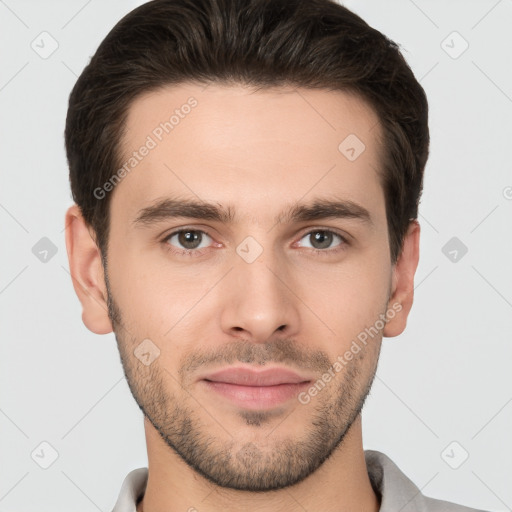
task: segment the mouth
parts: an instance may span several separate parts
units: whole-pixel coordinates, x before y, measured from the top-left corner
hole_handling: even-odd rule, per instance
[[[257,371],[246,367],[232,367],[206,375],[200,379],[207,391],[229,401],[239,407],[253,410],[270,409],[281,405],[294,398],[313,381],[309,376],[304,376],[285,368],[272,368]]]

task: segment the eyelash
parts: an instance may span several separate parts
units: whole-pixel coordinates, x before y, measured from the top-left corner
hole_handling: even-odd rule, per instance
[[[195,249],[184,249],[180,250],[173,247],[168,242],[173,236],[185,232],[191,232],[200,233],[209,236],[205,231],[198,229],[193,229],[183,228],[173,232],[166,236],[162,241],[166,250],[176,255],[181,256],[198,257],[204,254],[204,249],[199,250]],[[328,249],[320,250],[322,249],[309,248],[314,254],[318,254],[322,256],[330,255],[339,253],[341,251],[346,249],[346,246],[350,245],[346,237],[345,237],[336,231],[327,229],[316,228],[305,233],[301,237],[301,239],[308,235],[319,232],[334,234],[341,239],[341,243],[333,249]]]

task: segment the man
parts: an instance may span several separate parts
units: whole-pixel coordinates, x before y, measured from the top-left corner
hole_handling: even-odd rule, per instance
[[[65,137],[74,202],[66,215],[66,242],[74,286],[83,307],[83,322],[93,333],[104,334],[114,331],[128,384],[144,416],[149,468],[134,470],[126,477],[113,512],[208,511],[469,511],[473,509],[428,498],[381,452],[362,449],[361,411],[375,376],[383,336],[394,337],[404,331],[413,300],[414,276],[419,257],[418,207],[429,144],[427,97],[394,43],[347,9],[330,0],[155,0],[139,7],[123,18],[103,41],[71,92]]]

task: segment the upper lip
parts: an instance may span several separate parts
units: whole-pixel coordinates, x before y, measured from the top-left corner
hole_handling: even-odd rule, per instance
[[[241,367],[231,367],[208,374],[202,377],[203,380],[239,385],[252,386],[270,386],[282,384],[295,384],[308,382],[312,379],[301,375],[292,370],[285,368],[268,368],[264,370],[257,370]]]

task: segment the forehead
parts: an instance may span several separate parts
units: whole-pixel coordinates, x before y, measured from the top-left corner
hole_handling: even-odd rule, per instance
[[[364,101],[354,94],[346,92],[286,87],[256,90],[242,85],[201,85],[186,83],[143,94],[130,105],[121,144],[123,177],[114,190],[112,208],[133,219],[139,210],[167,196],[179,196],[236,206],[240,213],[258,221],[273,203],[277,210],[268,211],[269,218],[285,203],[338,193],[339,197],[368,205],[371,210],[383,207],[382,192],[377,172],[380,164],[380,126],[377,115]]]

